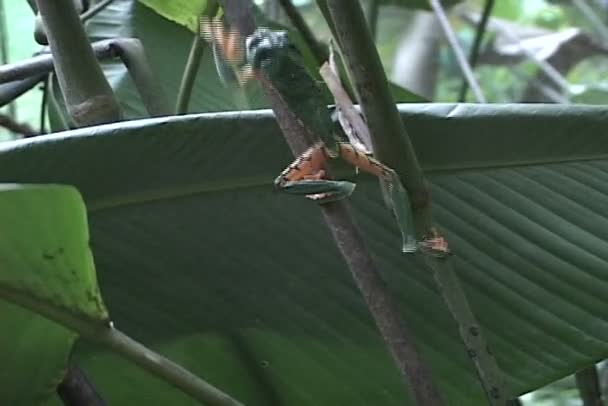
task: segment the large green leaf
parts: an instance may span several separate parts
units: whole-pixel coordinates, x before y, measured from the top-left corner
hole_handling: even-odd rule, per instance
[[[5,144],[0,148],[0,180],[76,184],[86,199],[100,283],[117,326],[251,405],[405,404],[397,373],[313,202],[274,192],[271,180],[292,159],[269,112],[262,111],[174,117],[98,127]],[[520,105],[404,105],[400,109],[432,187],[436,217],[453,245],[457,271],[514,395],[531,390],[602,358],[608,353],[608,280],[606,244],[608,237],[608,140],[604,134],[608,118],[603,108]],[[417,260],[400,254],[400,237],[383,203],[376,182],[362,176],[352,201],[367,241],[436,375],[449,404],[484,405],[483,396],[455,328],[434,287],[430,273]],[[156,404],[192,404],[188,398],[100,349],[82,346],[76,354],[111,403]]]
[[[37,404],[52,395],[65,372],[67,359],[76,337],[74,333],[55,323],[11,303],[14,295],[26,295],[42,307],[62,308],[72,313],[99,320],[108,319],[100,297],[88,243],[88,230],[86,224],[86,215],[80,194],[72,187],[60,186],[7,185],[3,183],[0,187],[0,226],[2,233],[0,240],[0,326],[0,358],[2,362],[2,371],[0,375],[0,405],[28,405]]]

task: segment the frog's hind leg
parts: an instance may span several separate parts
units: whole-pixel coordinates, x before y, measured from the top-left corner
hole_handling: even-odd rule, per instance
[[[384,199],[395,219],[402,236],[402,251],[408,253],[415,252],[417,248],[414,225],[409,198],[398,176],[394,170],[372,157],[359,150],[349,143],[340,143],[340,154],[342,158],[363,171],[376,176],[381,180]]]
[[[336,181],[325,179],[326,173],[325,167],[329,156],[323,143],[317,143],[308,149],[302,154],[279,175],[275,180],[275,186],[281,190],[292,194],[303,195],[312,200],[322,203],[338,200],[348,196],[353,192],[355,186],[352,182]]]

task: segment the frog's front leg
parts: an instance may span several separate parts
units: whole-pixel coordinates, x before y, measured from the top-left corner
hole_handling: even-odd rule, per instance
[[[279,175],[275,180],[275,186],[285,192],[298,195],[304,195],[308,198],[316,201],[320,203],[325,203],[342,199],[349,196],[355,190],[355,184],[347,181],[337,181],[325,179],[326,173],[326,164],[330,156],[324,144],[320,142],[312,146],[302,154]]]

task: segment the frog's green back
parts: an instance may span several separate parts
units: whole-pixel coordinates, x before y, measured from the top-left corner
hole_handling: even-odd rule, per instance
[[[319,86],[306,68],[298,51],[293,48],[287,51],[277,52],[268,64],[262,65],[261,69],[271,81],[291,110],[310,131],[314,138],[310,142],[321,140],[331,149],[335,149],[336,139],[334,135],[334,126],[327,106],[327,102]]]

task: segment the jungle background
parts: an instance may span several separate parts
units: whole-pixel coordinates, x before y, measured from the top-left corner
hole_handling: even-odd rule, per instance
[[[608,98],[608,0],[549,1],[545,0],[496,0],[475,67],[476,76],[487,103],[509,103],[534,102],[572,104],[606,104]],[[433,102],[479,101],[470,90],[462,97],[463,78],[451,48],[445,39],[435,17],[429,12],[411,11],[391,1],[368,0],[363,2],[387,73],[393,82]],[[42,48],[33,40],[34,17],[26,1],[0,0],[0,63],[4,64],[29,58]],[[45,110],[41,109],[44,87],[37,86],[11,104],[0,109],[1,113],[17,123],[25,124],[39,132],[49,131]],[[473,44],[477,25],[486,2],[481,0],[466,0],[449,9],[450,21],[464,50],[468,53]],[[524,405],[581,405],[573,376],[521,397]],[[293,0],[295,4],[310,25],[318,39],[327,40],[330,34],[313,1]],[[262,0],[256,2],[269,20],[285,25],[291,24],[277,0]],[[602,389],[608,394],[608,363],[599,363],[598,368]],[[0,127],[0,140],[19,139],[22,135]]]

